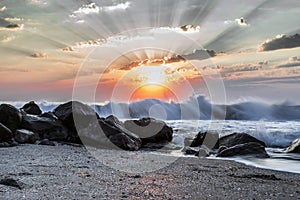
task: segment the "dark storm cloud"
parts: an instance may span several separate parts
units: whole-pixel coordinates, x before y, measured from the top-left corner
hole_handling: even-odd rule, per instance
[[[260,46],[258,50],[261,51],[269,51],[281,49],[292,48],[300,47],[300,36],[299,34],[295,34],[295,35],[288,36],[284,35],[280,35],[275,38],[271,40],[268,40],[261,45]]]

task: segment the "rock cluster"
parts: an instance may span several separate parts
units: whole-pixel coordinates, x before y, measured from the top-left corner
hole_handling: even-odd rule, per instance
[[[214,132],[199,132],[190,144],[190,146],[185,149],[185,153],[189,155],[193,155],[205,157],[211,155],[209,154],[214,154],[218,157],[246,156],[250,155],[256,157],[263,158],[267,158],[269,157],[265,149],[266,146],[265,143],[247,134],[243,133],[235,133],[219,138],[219,134]],[[208,149],[212,149],[211,151]]]
[[[110,116],[106,118],[100,118],[96,112],[89,106],[80,102],[74,101],[60,105],[51,112],[43,113],[39,107],[35,102],[29,102],[19,109],[7,104],[0,105],[0,147],[6,147],[29,143],[30,144],[51,145],[55,145],[55,142],[64,142],[82,144],[103,148],[117,148],[134,151],[152,143],[157,144],[164,144],[172,141],[173,130],[165,122],[149,118],[137,120],[129,120],[124,123],[120,121],[114,116]]]

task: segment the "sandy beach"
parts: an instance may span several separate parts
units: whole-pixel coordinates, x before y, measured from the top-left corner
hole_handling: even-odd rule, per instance
[[[130,152],[110,150],[96,150],[104,158],[109,158],[110,162],[97,159],[83,146],[58,145],[58,146],[25,145],[9,148],[0,149],[1,158],[0,165],[1,170],[0,175],[0,199],[298,199],[300,191],[300,174],[296,174],[260,169],[248,166],[231,161],[216,160],[193,157],[183,157],[176,159],[166,167],[150,173],[128,173],[128,166],[140,166],[136,159],[131,159],[133,154],[148,161],[141,164],[146,165],[166,165],[169,156],[144,152]],[[14,186],[8,186],[4,182],[8,179],[16,181]],[[125,167],[123,171],[115,170],[109,166],[120,168]],[[154,159],[147,159],[149,153]]]

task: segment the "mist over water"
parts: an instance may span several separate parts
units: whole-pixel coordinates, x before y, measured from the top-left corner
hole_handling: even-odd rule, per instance
[[[111,102],[103,106],[95,106],[95,109],[101,117],[106,117],[113,114],[120,118],[133,118],[150,117],[154,114],[158,118],[165,120],[238,120],[246,120],[257,121],[261,120],[272,121],[296,121],[300,120],[300,106],[294,106],[283,104],[271,104],[256,102],[247,102],[229,105],[220,105],[212,104],[206,100],[204,96],[190,97],[189,100],[181,103],[167,102],[155,99],[146,99],[141,101],[129,103],[117,103]],[[158,114],[162,112],[163,108],[164,114],[160,118]],[[151,109],[151,108],[159,106],[161,109]],[[157,114],[152,112],[158,112]]]

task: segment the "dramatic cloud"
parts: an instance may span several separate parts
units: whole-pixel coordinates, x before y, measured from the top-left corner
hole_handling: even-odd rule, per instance
[[[173,31],[171,32],[186,33],[199,33],[201,28],[199,27],[201,26],[193,25],[182,25],[184,26],[176,27],[164,27],[156,28],[151,31],[156,32],[158,32],[159,33]]]
[[[32,53],[34,54],[30,55],[30,57],[35,58],[46,58],[49,56],[45,53],[41,53],[37,52],[38,53]]]
[[[181,62],[185,62],[185,59],[182,57],[178,55],[176,56],[168,57],[157,59],[152,59],[154,60],[147,59],[140,61],[134,61],[120,68],[119,70],[125,70],[127,71],[140,66],[153,66],[164,65],[172,63]]]
[[[124,2],[126,3],[115,4],[117,5],[107,6],[99,7],[96,3],[92,3],[85,5],[84,5],[77,10],[73,12],[73,14],[69,16],[75,18],[77,16],[75,15],[86,14],[84,15],[93,14],[97,14],[102,11],[106,12],[110,12],[118,10],[125,10],[130,7],[131,3],[129,2]]]
[[[212,50],[194,50],[194,52],[190,54],[184,55],[181,56],[187,60],[202,60],[210,58],[216,56],[216,52]]]
[[[223,22],[226,24],[236,24],[242,26],[249,26],[249,25],[246,20],[242,17],[234,20],[227,20]]]
[[[292,57],[290,58],[289,58],[288,62],[287,62],[274,66],[274,70],[275,69],[289,68],[300,67],[300,58],[296,57]]]
[[[265,51],[269,51],[281,49],[291,48],[300,47],[300,35],[298,34],[296,34],[291,36],[281,35],[277,35],[276,38],[272,39],[269,39],[259,46],[258,51],[260,52]]]

